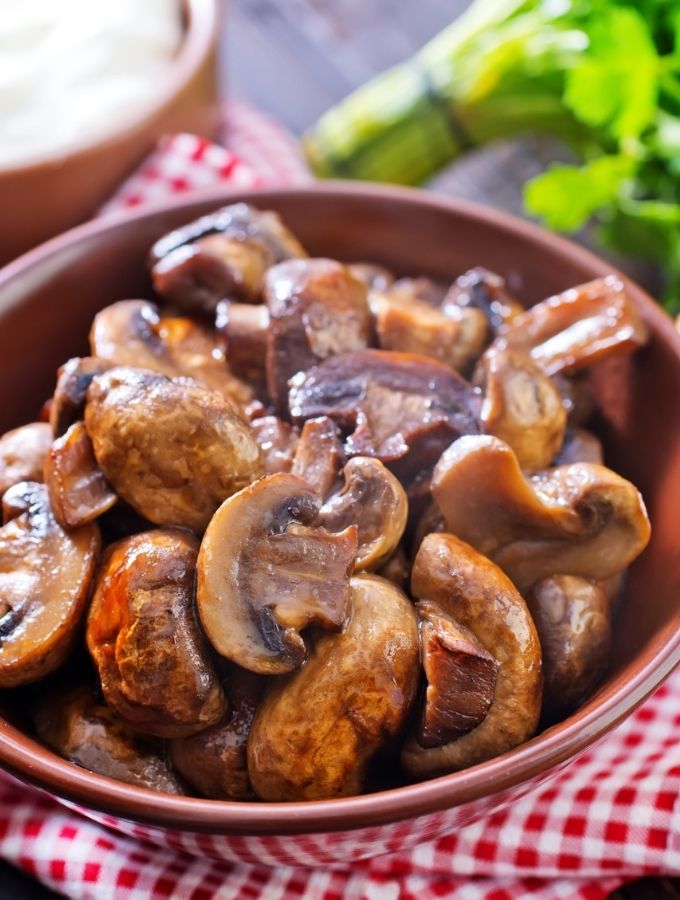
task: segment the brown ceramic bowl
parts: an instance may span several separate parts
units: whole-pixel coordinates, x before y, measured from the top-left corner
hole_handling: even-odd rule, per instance
[[[677,505],[680,487],[680,340],[670,320],[640,288],[630,283],[630,291],[652,331],[652,343],[636,356],[593,371],[593,386],[603,410],[601,430],[610,464],[642,488],[653,522],[652,542],[631,571],[616,622],[610,670],[603,684],[578,713],[503,756],[461,772],[414,785],[358,797],[321,802],[281,804],[219,802],[157,794],[89,773],[55,756],[33,740],[8,708],[0,725],[0,764],[23,780],[36,785],[112,827],[195,853],[245,861],[302,864],[344,863],[432,838],[473,820],[536,787],[614,728],[663,681],[680,659],[680,563]],[[351,260],[375,260],[403,273],[422,273],[448,280],[472,265],[482,264],[505,274],[514,290],[528,303],[610,271],[609,265],[570,243],[526,223],[487,209],[405,189],[339,184],[266,192],[251,197],[259,207],[277,209],[311,252]],[[120,298],[150,294],[144,263],[149,245],[165,231],[242,196],[218,192],[204,198],[82,226],[30,252],[0,272],[0,429],[31,420],[52,390],[56,365],[85,349],[89,322],[97,309]]]
[[[0,231],[0,265],[35,245],[89,218],[154,147],[159,137],[167,133],[182,131],[194,132],[209,137],[215,136],[218,124],[216,58],[218,27],[217,0],[181,0],[185,21],[184,40],[167,78],[159,85],[157,97],[148,107],[110,132],[76,147],[69,153],[44,157],[26,164],[0,168],[0,209],[4,211]]]

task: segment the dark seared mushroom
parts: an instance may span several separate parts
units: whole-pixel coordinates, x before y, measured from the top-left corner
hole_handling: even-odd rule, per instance
[[[13,485],[23,481],[33,481],[42,482],[44,461],[52,442],[52,431],[48,423],[36,422],[9,431],[0,437],[0,496]]]
[[[264,464],[264,474],[270,474],[291,471],[299,440],[299,435],[296,429],[287,422],[273,415],[267,415],[250,420],[250,426],[261,451]]]
[[[344,453],[337,426],[330,417],[322,417],[307,420],[302,427],[291,470],[294,474],[306,480],[316,491],[323,500],[340,484],[340,474],[345,460]]]
[[[578,462],[591,463],[602,465],[604,461],[604,455],[601,441],[591,431],[575,426],[566,430],[562,444],[552,463],[555,467]]]
[[[203,326],[189,318],[175,317],[161,317],[156,305],[144,300],[123,300],[106,307],[95,316],[90,332],[91,353],[111,366],[127,366],[155,371],[170,377],[188,377],[221,394],[240,408],[253,399],[253,389],[230,372],[224,353],[219,347],[214,336]]]
[[[563,405],[567,414],[568,426],[573,427],[585,425],[591,418],[595,409],[595,399],[587,371],[578,375],[570,376],[559,373],[551,376],[551,380],[560,393]]]
[[[55,438],[59,437],[65,433],[71,425],[83,418],[86,399],[87,390],[92,380],[96,375],[101,374],[112,367],[113,363],[94,357],[76,357],[69,360],[59,368],[57,382],[50,409],[49,421]]]
[[[339,262],[327,259],[293,259],[273,267],[265,275],[265,293],[270,319],[267,335],[267,385],[270,397],[276,408],[283,413],[287,407],[289,379],[298,372],[306,370],[333,355],[359,350],[369,345],[372,337],[372,324],[365,285],[352,276],[348,268]]]
[[[611,646],[611,626],[610,599],[600,586],[582,578],[566,575],[555,575],[538,582],[527,596],[527,603],[537,629],[543,653],[544,677],[544,709],[557,719],[572,711],[587,695],[608,663]]]
[[[67,529],[76,528],[98,517],[113,507],[118,498],[107,483],[103,473],[96,462],[91,442],[83,422],[76,422],[60,437],[55,440],[47,456],[44,469],[45,481],[53,514],[61,526]]]
[[[249,300],[257,299],[261,291],[263,276],[269,267],[288,258],[307,256],[303,248],[275,212],[263,212],[243,203],[224,207],[160,238],[153,246],[149,259],[154,287],[159,295],[181,308],[196,312],[212,313],[219,301],[228,296]]]
[[[410,565],[406,553],[402,544],[399,544],[396,549],[388,559],[384,562],[380,568],[376,569],[376,574],[385,579],[391,582],[401,590],[405,589],[407,585],[410,573]]]
[[[32,482],[22,482],[9,489],[3,497],[3,509],[7,522],[0,530],[0,688],[7,688],[34,682],[54,671],[64,662],[73,645],[84,613],[99,550],[100,540],[98,527],[93,523],[68,532],[58,524],[51,511],[46,486]]]
[[[360,794],[370,758],[402,729],[415,697],[419,675],[417,623],[413,607],[403,593],[383,578],[363,575],[352,578],[350,612],[340,633],[320,636],[306,664],[290,676],[273,682],[255,716],[248,744],[248,769],[255,794],[265,801],[285,801],[325,799]]]
[[[432,493],[446,521],[449,530],[495,561],[508,575],[521,592],[525,592],[538,581],[554,574],[571,574],[595,580],[604,579],[625,569],[642,551],[649,541],[650,525],[642,498],[634,485],[602,466],[580,463],[544,470],[528,477],[522,473],[517,458],[508,445],[491,436],[467,436],[456,441],[442,456],[435,469],[432,484]]]
[[[421,276],[413,278],[409,277],[403,277],[394,282],[389,290],[404,296],[408,296],[415,300],[421,301],[434,308],[440,308],[447,292],[447,286],[443,283],[430,278]]]
[[[481,267],[476,267],[460,275],[449,289],[441,305],[442,311],[450,315],[454,309],[476,309],[483,313],[494,333],[506,326],[517,316],[524,311],[522,306],[507,293],[505,280],[497,274]]]
[[[157,746],[127,728],[109,707],[97,700],[89,686],[76,686],[65,690],[55,690],[40,698],[30,713],[40,740],[68,760],[90,771],[130,784],[170,794],[181,795],[185,793],[179,781],[163,757],[159,741]]]
[[[397,547],[404,533],[408,512],[408,504],[405,492],[399,481],[376,459],[365,457],[354,457],[344,465],[344,488],[328,498],[319,511],[316,523],[332,532],[339,532],[355,524],[358,530],[358,547],[355,571],[374,570],[384,563]]]
[[[158,373],[137,369],[118,367],[96,377],[90,385],[85,413],[85,424],[93,444],[95,458],[115,492],[145,518],[158,525],[179,525],[202,531],[221,502],[261,475],[263,471],[260,451],[251,430],[220,395],[190,381],[172,380]]]
[[[219,303],[216,311],[215,328],[224,341],[226,356],[229,364],[234,370],[245,373],[253,378],[264,372],[266,363],[267,337],[270,318],[267,306],[260,304],[239,303],[235,301],[225,300]]]
[[[513,318],[497,339],[499,345],[526,352],[550,375],[562,372],[574,373],[614,354],[633,352],[648,341],[648,330],[626,288],[618,277],[610,275],[570,289],[546,300]]]
[[[532,736],[539,721],[542,687],[541,650],[535,626],[524,601],[512,583],[499,568],[462,541],[450,534],[430,534],[424,539],[414,561],[411,583],[412,595],[433,602],[456,621],[469,629],[486,650],[499,664],[492,702],[487,714],[478,726],[468,733],[440,746],[423,748],[414,734],[406,743],[402,752],[402,762],[407,771],[419,777],[431,777],[475,765],[508,751]]]
[[[302,665],[307,652],[301,631],[311,624],[338,630],[344,619],[349,593],[349,581],[357,551],[357,528],[353,525],[338,534],[331,534],[314,524],[320,508],[320,499],[307,483],[294,475],[280,473],[262,478],[223,503],[211,520],[201,545],[197,569],[197,600],[199,615],[209,641],[220,654],[246,669],[263,674],[284,674]]]
[[[432,465],[447,446],[460,435],[480,432],[480,397],[463,378],[449,368],[427,357],[377,350],[366,350],[332,357],[320,365],[294,378],[290,392],[290,410],[294,421],[301,422],[313,417],[329,415],[344,432],[351,432],[344,447],[349,455],[373,456],[385,463],[399,462],[397,474],[406,482],[423,469]]]
[[[170,744],[170,754],[173,765],[189,784],[206,797],[214,799],[251,800],[255,798],[249,779],[247,765],[247,743],[255,713],[261,697],[266,679],[233,666],[228,676],[226,687],[232,710],[217,724],[191,737],[172,740]]]
[[[415,604],[419,619],[421,657],[427,685],[417,739],[422,747],[442,746],[470,732],[484,720],[493,702],[499,666],[498,660],[483,647],[471,630],[456,621],[435,603],[429,600],[420,600]]]
[[[484,394],[481,415],[484,431],[501,439],[512,447],[523,470],[532,471],[549,466],[562,444],[565,432],[567,416],[560,393],[549,377],[525,353],[499,348],[491,348],[481,358],[476,368],[473,383],[481,388]]]
[[[208,648],[195,620],[194,585],[198,540],[188,532],[177,529],[158,529],[129,537],[108,548],[99,571],[87,622],[87,645],[98,672],[105,701],[133,729],[160,737],[180,737],[193,734],[218,722],[226,709],[225,699]]]
[[[347,264],[352,275],[363,283],[370,290],[385,291],[389,289],[394,282],[394,275],[390,270],[383,266],[372,263],[361,262]]]

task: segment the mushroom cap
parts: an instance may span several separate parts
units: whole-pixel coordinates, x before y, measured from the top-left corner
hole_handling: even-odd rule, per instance
[[[301,665],[306,655],[306,647],[300,631],[311,624],[337,630],[344,620],[349,594],[349,581],[357,551],[357,528],[353,525],[336,535],[314,525],[320,506],[320,499],[307,482],[291,474],[279,473],[262,478],[224,502],[210,521],[201,545],[197,568],[197,601],[200,618],[208,639],[218,653],[246,669],[263,674],[284,674]]]
[[[52,442],[52,431],[49,425],[43,422],[35,422],[17,428],[7,432],[0,437],[0,496],[13,485],[25,481],[42,482],[44,461]]]
[[[75,357],[70,359],[59,368],[56,387],[50,407],[49,419],[55,439],[62,436],[71,425],[83,419],[87,390],[92,380],[96,375],[101,374],[112,367],[113,363],[94,357]]]
[[[513,319],[524,311],[522,306],[508,294],[505,281],[501,276],[482,267],[476,267],[460,275],[449,289],[441,304],[441,308],[447,315],[452,313],[454,309],[477,309],[485,316],[493,332],[497,332],[510,323]]]
[[[273,415],[266,415],[255,418],[250,421],[251,428],[262,454],[264,465],[264,473],[268,475],[280,472],[290,472],[293,464],[299,439],[298,431],[286,421]]]

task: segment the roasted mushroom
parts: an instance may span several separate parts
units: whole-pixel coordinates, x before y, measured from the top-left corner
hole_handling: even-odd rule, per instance
[[[87,391],[92,380],[96,375],[101,374],[112,367],[112,363],[95,357],[76,357],[69,360],[59,368],[57,382],[50,409],[49,421],[53,432],[54,437],[58,438],[66,432],[71,425],[83,418]]]
[[[376,569],[376,574],[390,581],[401,590],[405,590],[407,585],[410,573],[410,563],[406,555],[403,545],[399,544],[396,549],[388,559],[383,563],[381,567]]]
[[[549,466],[563,442],[567,417],[560,393],[553,383],[525,353],[492,347],[481,358],[476,368],[473,383],[481,388],[484,394],[481,415],[484,431],[501,439],[512,447],[522,468],[531,471]]]
[[[372,335],[372,324],[365,285],[352,276],[348,268],[340,263],[329,259],[293,259],[270,268],[265,277],[265,293],[270,319],[267,335],[267,385],[270,397],[278,410],[284,412],[287,408],[289,379],[298,372],[306,370],[333,355],[359,350],[369,345]]]
[[[367,288],[371,290],[384,291],[388,290],[394,282],[394,275],[390,270],[383,266],[372,263],[359,262],[348,264],[348,267],[352,275],[366,285]]]
[[[76,422],[60,437],[55,440],[46,457],[44,474],[51,507],[56,520],[66,529],[76,528],[98,517],[113,507],[118,498],[111,489],[95,460],[91,442],[83,422]]]
[[[95,316],[90,332],[91,353],[111,366],[128,366],[156,371],[169,377],[188,377],[221,394],[241,408],[254,398],[254,390],[230,372],[225,356],[212,334],[203,326],[188,318],[174,317],[161,317],[156,305],[144,300],[124,300],[106,307]]]
[[[314,525],[321,504],[318,496],[305,481],[293,475],[281,473],[264,477],[224,502],[211,520],[202,542],[197,567],[197,601],[200,618],[209,641],[219,653],[245,669],[263,674],[284,674],[301,665],[307,652],[301,631],[311,624],[337,630],[344,620],[349,593],[349,581],[357,551],[357,528],[353,525],[336,535]]]
[[[642,497],[633,485],[603,466],[579,463],[541,471],[527,478],[521,471],[517,458],[508,445],[491,436],[465,436],[450,446],[436,466],[432,483],[432,493],[446,521],[449,530],[495,561],[523,593],[543,578],[558,574],[571,574],[595,580],[607,578],[626,568],[642,552],[649,539],[650,527]]]
[[[405,492],[399,481],[378,460],[367,457],[354,457],[347,462],[344,468],[344,487],[325,501],[318,514],[317,523],[332,532],[339,532],[355,524],[358,530],[358,548],[355,571],[376,569],[385,562],[397,547],[405,529],[408,512],[408,504]]]
[[[267,340],[270,318],[267,306],[260,304],[239,303],[234,301],[224,300],[219,303],[216,311],[215,328],[224,341],[226,355],[229,365],[235,370],[255,378],[264,371],[266,363]]]
[[[0,437],[0,496],[13,485],[23,481],[31,481],[42,482],[44,461],[52,442],[52,431],[48,423],[36,422],[9,431]]]
[[[449,289],[441,305],[442,311],[449,315],[456,309],[477,309],[485,316],[491,329],[495,333],[512,322],[514,318],[523,312],[523,307],[507,293],[505,280],[497,274],[481,267],[476,267],[460,275]]]
[[[411,583],[412,593],[416,598],[434,603],[457,622],[469,629],[486,650],[499,664],[492,704],[480,724],[468,733],[441,746],[423,748],[415,735],[408,740],[402,752],[402,761],[408,772],[421,777],[431,777],[471,766],[506,752],[532,736],[539,721],[542,686],[541,651],[534,624],[524,601],[514,586],[499,568],[462,541],[450,534],[431,534],[424,539],[414,561]]]
[[[288,258],[307,256],[303,248],[274,211],[261,212],[243,202],[222,208],[164,236],[155,243],[150,254],[152,280],[157,293],[181,308],[194,312],[212,313],[220,300],[229,296],[251,301],[257,299],[261,291],[264,273],[271,266]]]
[[[527,603],[537,629],[543,653],[544,679],[544,710],[554,718],[562,717],[572,711],[585,697],[607,665],[611,644],[611,624],[610,601],[605,591],[598,585],[582,578],[566,575],[556,575],[544,579],[536,584],[527,596]]]
[[[604,458],[602,443],[593,433],[583,428],[575,427],[566,429],[562,445],[552,463],[555,467],[578,462],[603,464]]]
[[[299,437],[297,430],[287,422],[273,415],[269,415],[252,419],[250,423],[251,429],[260,448],[264,464],[264,474],[272,474],[279,472],[290,472],[293,464]]]
[[[320,636],[306,664],[295,673],[272,684],[256,714],[248,744],[248,768],[256,796],[268,801],[314,800],[353,795],[361,791],[368,762],[379,748],[401,731],[411,707],[418,683],[418,636],[415,612],[403,592],[379,576],[352,577],[350,612],[340,633]]]
[[[177,529],[158,529],[128,537],[109,548],[101,565],[87,622],[87,645],[98,672],[105,700],[125,722],[136,730],[160,737],[181,737],[193,734],[218,722],[226,709],[224,695],[206,643],[195,621],[194,585],[198,540],[188,532]]]
[[[110,708],[97,700],[91,688],[83,685],[64,690],[52,691],[39,700],[32,711],[32,718],[39,738],[52,749],[70,761],[90,771],[131,784],[170,794],[181,795],[186,793],[163,757],[161,748],[129,730]]]
[[[388,290],[404,296],[408,296],[415,300],[421,301],[434,308],[440,308],[447,292],[446,284],[427,277],[403,277],[395,281]]]
[[[115,492],[143,516],[155,524],[185,526],[201,532],[221,502],[261,475],[263,471],[260,451],[249,427],[220,395],[192,382],[172,380],[158,373],[123,367],[117,367],[95,378],[88,389],[85,423],[94,447],[95,458]]]
[[[291,470],[294,474],[306,480],[316,491],[323,500],[340,484],[340,475],[344,461],[344,453],[338,430],[333,420],[326,416],[307,420],[302,427]]]
[[[100,541],[98,527],[93,523],[68,532],[58,524],[51,511],[46,486],[33,482],[22,482],[9,489],[2,498],[6,523],[0,530],[0,688],[8,688],[36,681],[57,669],[70,652],[83,616],[96,563]]]

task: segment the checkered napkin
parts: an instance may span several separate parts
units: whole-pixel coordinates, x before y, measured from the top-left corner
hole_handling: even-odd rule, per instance
[[[6,776],[0,782],[0,856],[69,897],[119,900],[241,898],[330,900],[370,898],[428,900],[450,896],[466,900],[518,900],[522,898],[596,900],[632,878],[647,874],[680,875],[680,669],[633,716],[589,753],[576,760],[548,784],[501,811],[446,836],[409,850],[340,868],[311,869],[226,863],[192,856],[118,834],[88,820]],[[232,184],[241,188],[303,181],[309,178],[292,140],[276,126],[242,103],[229,106],[229,151],[192,135],[169,136],[103,211],[136,205],[198,188]]]

